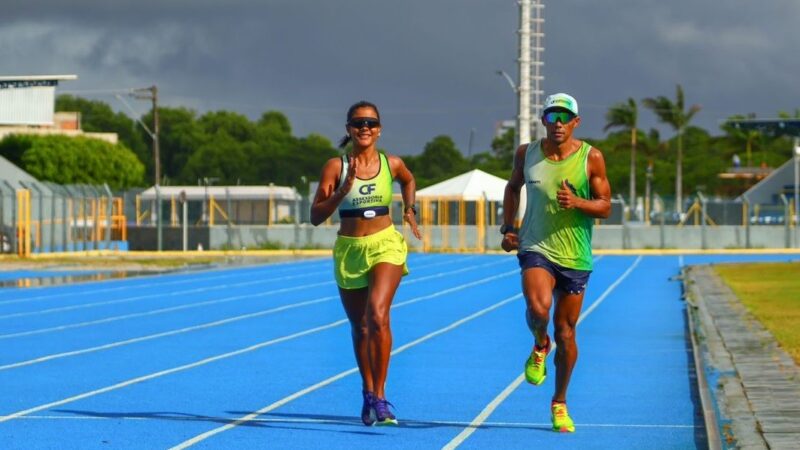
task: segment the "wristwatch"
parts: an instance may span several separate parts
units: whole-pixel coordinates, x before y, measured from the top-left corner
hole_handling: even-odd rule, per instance
[[[504,235],[509,232],[516,233],[519,231],[512,225],[507,224],[503,224],[500,228],[500,233]]]
[[[415,217],[417,215],[417,211],[415,205],[412,204],[404,208],[404,213],[410,210],[414,213]]]

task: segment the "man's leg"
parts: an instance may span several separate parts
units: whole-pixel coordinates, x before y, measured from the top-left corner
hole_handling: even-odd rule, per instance
[[[569,294],[556,290],[558,298],[555,306],[554,319],[555,337],[557,348],[555,357],[556,371],[556,386],[553,401],[558,402],[566,402],[567,389],[578,354],[576,342],[576,326],[580,313],[585,291],[578,294]]]
[[[555,278],[545,269],[538,267],[534,267],[523,271],[522,276],[522,287],[523,293],[526,303],[526,320],[529,328],[534,337],[536,344],[540,346],[547,344],[547,329],[549,322],[550,309],[552,305],[552,296],[555,283]]]
[[[534,337],[535,344],[525,364],[525,373],[526,381],[534,385],[541,385],[546,379],[546,357],[549,351],[550,343],[547,333],[550,308],[552,304],[552,289],[556,281],[548,270],[538,267],[533,267],[523,271],[522,277],[523,291],[526,302],[526,319],[530,330]]]
[[[568,294],[556,289],[557,297],[554,318],[555,337],[557,346],[555,358],[556,370],[556,386],[551,405],[551,418],[553,426],[553,430],[561,432],[575,432],[575,426],[567,410],[566,401],[566,395],[569,382],[578,354],[575,336],[575,332],[585,291],[578,294]]]

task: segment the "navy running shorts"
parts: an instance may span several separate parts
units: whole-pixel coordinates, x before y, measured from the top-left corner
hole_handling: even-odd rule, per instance
[[[536,252],[519,252],[517,255],[522,273],[529,268],[539,267],[545,269],[553,276],[556,281],[555,288],[570,294],[579,294],[583,292],[587,285],[591,271],[570,269],[554,263],[541,254]]]

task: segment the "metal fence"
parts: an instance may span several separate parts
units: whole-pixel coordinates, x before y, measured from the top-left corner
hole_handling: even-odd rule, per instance
[[[74,185],[61,185],[45,182],[0,180],[0,252],[27,256],[33,253],[44,253],[110,249],[126,250],[127,232],[127,223],[121,199],[113,196],[108,186]]]
[[[331,248],[335,239],[339,220],[336,213],[318,228],[309,224],[310,197],[287,201],[268,199],[259,204],[222,197],[190,201],[172,197],[144,202],[140,200],[141,189],[113,193],[105,186],[71,185],[0,180],[0,252],[20,254],[110,249],[151,250]],[[710,199],[700,194],[688,197],[680,212],[676,211],[674,203],[655,194],[641,203],[639,210],[632,210],[620,195],[613,198],[610,218],[596,221],[593,244],[597,248],[707,248],[800,247],[800,232],[792,202],[783,196],[780,204],[750,204],[744,200]],[[422,241],[407,239],[413,249],[425,251],[485,251],[499,247],[498,227],[503,220],[502,202],[442,196],[418,198],[418,221],[424,232]],[[401,196],[395,194],[390,211],[394,223],[410,238],[410,231],[403,225]]]

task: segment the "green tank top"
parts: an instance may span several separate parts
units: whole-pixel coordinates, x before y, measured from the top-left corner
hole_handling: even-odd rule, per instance
[[[534,251],[540,253],[552,262],[571,269],[584,270],[593,270],[591,244],[593,219],[576,209],[564,209],[559,206],[556,196],[563,180],[567,180],[576,196],[587,199],[591,198],[587,169],[588,157],[591,146],[584,141],[577,151],[562,161],[554,161],[546,158],[541,148],[541,140],[529,145],[525,153],[524,172],[527,200],[525,212],[520,232],[520,251]]]
[[[380,167],[378,173],[373,177],[369,179],[364,179],[356,178],[351,189],[343,199],[338,208],[340,212],[344,210],[351,211],[365,211],[371,209],[382,207],[388,208],[391,204],[392,200],[392,184],[393,180],[387,157],[384,153],[379,153]],[[342,156],[342,170],[340,174],[340,180],[343,180],[346,175],[349,163],[346,156]]]

